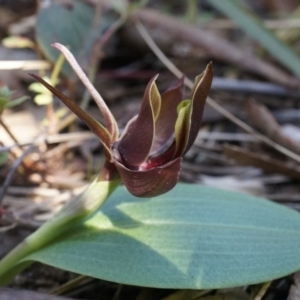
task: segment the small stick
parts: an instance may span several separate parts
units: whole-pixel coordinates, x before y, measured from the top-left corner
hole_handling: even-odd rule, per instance
[[[21,156],[20,156],[16,159],[7,175],[0,191],[0,205],[5,195],[6,191],[10,184],[14,174],[22,162],[25,157],[33,150],[34,146],[30,146],[23,152]]]
[[[253,300],[261,300],[267,291],[270,286],[272,282],[273,281],[269,281],[269,282],[263,284],[262,286]]]
[[[107,125],[108,130],[112,136],[113,136],[116,131],[117,133],[116,125],[117,127],[116,122],[114,118],[102,97],[101,96],[95,88],[87,76],[81,68],[72,54],[66,47],[58,43],[54,43],[52,46],[57,49],[62,53],[63,53],[65,57],[82,82],[90,93],[98,106],[104,117]]]
[[[0,124],[8,134],[11,138],[16,144],[18,148],[22,151],[24,150],[24,147],[21,145],[20,144],[14,135],[6,125],[3,121],[0,115]],[[25,162],[22,161],[21,163],[25,170],[27,171],[29,170],[28,167]],[[16,159],[16,155],[13,152],[9,150],[9,151]],[[0,201],[1,203],[1,198]]]

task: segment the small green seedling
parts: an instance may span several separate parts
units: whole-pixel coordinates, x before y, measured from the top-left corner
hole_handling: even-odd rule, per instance
[[[23,96],[13,100],[10,100],[11,97],[13,93],[7,86],[4,86],[0,88],[0,118],[5,109],[13,108],[14,107],[19,105],[29,98],[28,96]]]
[[[0,88],[0,126],[3,126],[4,130],[11,136],[14,141],[17,141],[13,134],[5,124],[2,118],[2,115],[5,110],[5,109],[9,109],[19,105],[29,98],[28,96],[23,96],[13,100],[9,100],[13,94],[13,90],[12,92],[7,86],[4,86]],[[8,161],[8,157],[7,153],[0,153],[0,166],[4,164]]]
[[[28,89],[33,92],[37,93],[37,94],[34,98],[34,102],[38,105],[47,105],[52,104],[53,98],[53,96],[51,92],[40,83],[39,82],[35,82],[31,84],[30,84]],[[44,77],[44,81],[50,83],[50,78],[46,77]]]

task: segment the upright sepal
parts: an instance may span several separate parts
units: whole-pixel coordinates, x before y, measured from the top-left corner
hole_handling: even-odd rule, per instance
[[[183,97],[184,83],[184,77],[177,81],[175,85],[170,88],[161,95],[161,105],[160,112],[155,124],[155,137],[151,152],[155,152],[160,150],[165,145],[166,141],[168,141],[172,138],[174,134],[174,130],[177,117],[177,108],[178,104],[182,101]]]
[[[117,122],[101,96],[90,81],[89,79],[78,63],[73,55],[68,49],[68,48],[63,45],[55,42],[52,46],[60,51],[64,56],[87,89],[90,93],[103,115],[106,122],[107,127],[107,131],[110,133],[112,141],[116,141],[119,134]]]
[[[209,93],[213,78],[213,69],[212,62],[210,62],[203,73],[196,77],[194,87],[191,94],[192,104],[191,117],[190,115],[191,120],[191,124],[188,142],[185,149],[184,154],[188,151],[194,142],[196,138],[200,128],[203,113],[205,104],[206,103],[206,99]]]
[[[37,75],[31,74],[35,79],[41,83],[55,95],[74,113],[94,132],[96,136],[98,136],[101,141],[103,145],[106,157],[111,163],[113,160],[112,152],[110,148],[111,144],[111,136],[104,126],[103,126],[84,111],[73,101],[65,95],[55,88],[53,87]]]
[[[143,99],[140,111],[137,117],[127,128],[120,140],[114,144],[114,148],[116,148],[120,154],[123,162],[126,166],[137,167],[145,161],[149,155],[153,144],[155,129],[155,121],[159,115],[161,98],[156,86],[155,81],[158,75],[157,75],[151,79],[146,88]]]

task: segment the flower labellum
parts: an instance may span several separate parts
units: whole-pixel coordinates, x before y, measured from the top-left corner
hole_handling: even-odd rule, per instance
[[[116,168],[124,184],[130,193],[138,197],[153,197],[167,192],[175,186],[178,180],[183,155],[188,151],[194,142],[199,130],[206,99],[210,89],[213,76],[212,63],[209,63],[203,73],[197,76],[189,100],[183,100],[184,79],[182,78],[173,86],[161,95],[155,83],[157,75],[152,78],[146,87],[139,114],[129,121],[121,136],[117,136],[118,131],[115,119],[106,107],[98,106],[106,118],[106,123],[111,125],[107,129],[82,110],[76,103],[36,75],[32,75],[54,94],[80,118],[102,141],[108,164]],[[65,47],[59,44],[54,44],[66,57],[81,79],[82,72],[78,65],[74,66],[70,60],[74,59],[68,51]],[[95,89],[83,82],[94,97]]]

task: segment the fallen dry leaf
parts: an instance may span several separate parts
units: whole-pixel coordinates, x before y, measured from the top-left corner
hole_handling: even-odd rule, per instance
[[[248,116],[249,122],[250,122],[265,135],[273,141],[278,144],[292,151],[297,154],[300,154],[300,143],[296,140],[294,140],[290,137],[284,132],[279,124],[271,113],[266,106],[252,99],[247,102],[246,108],[246,112]]]
[[[292,178],[300,180],[300,168],[294,165],[288,165],[287,163],[283,163],[277,160],[273,159],[266,155],[260,153],[252,152],[247,149],[241,147],[229,145],[228,144],[223,146],[224,153],[227,157],[234,160],[240,164],[244,165],[248,165],[260,168],[266,172],[283,174],[288,176]]]

